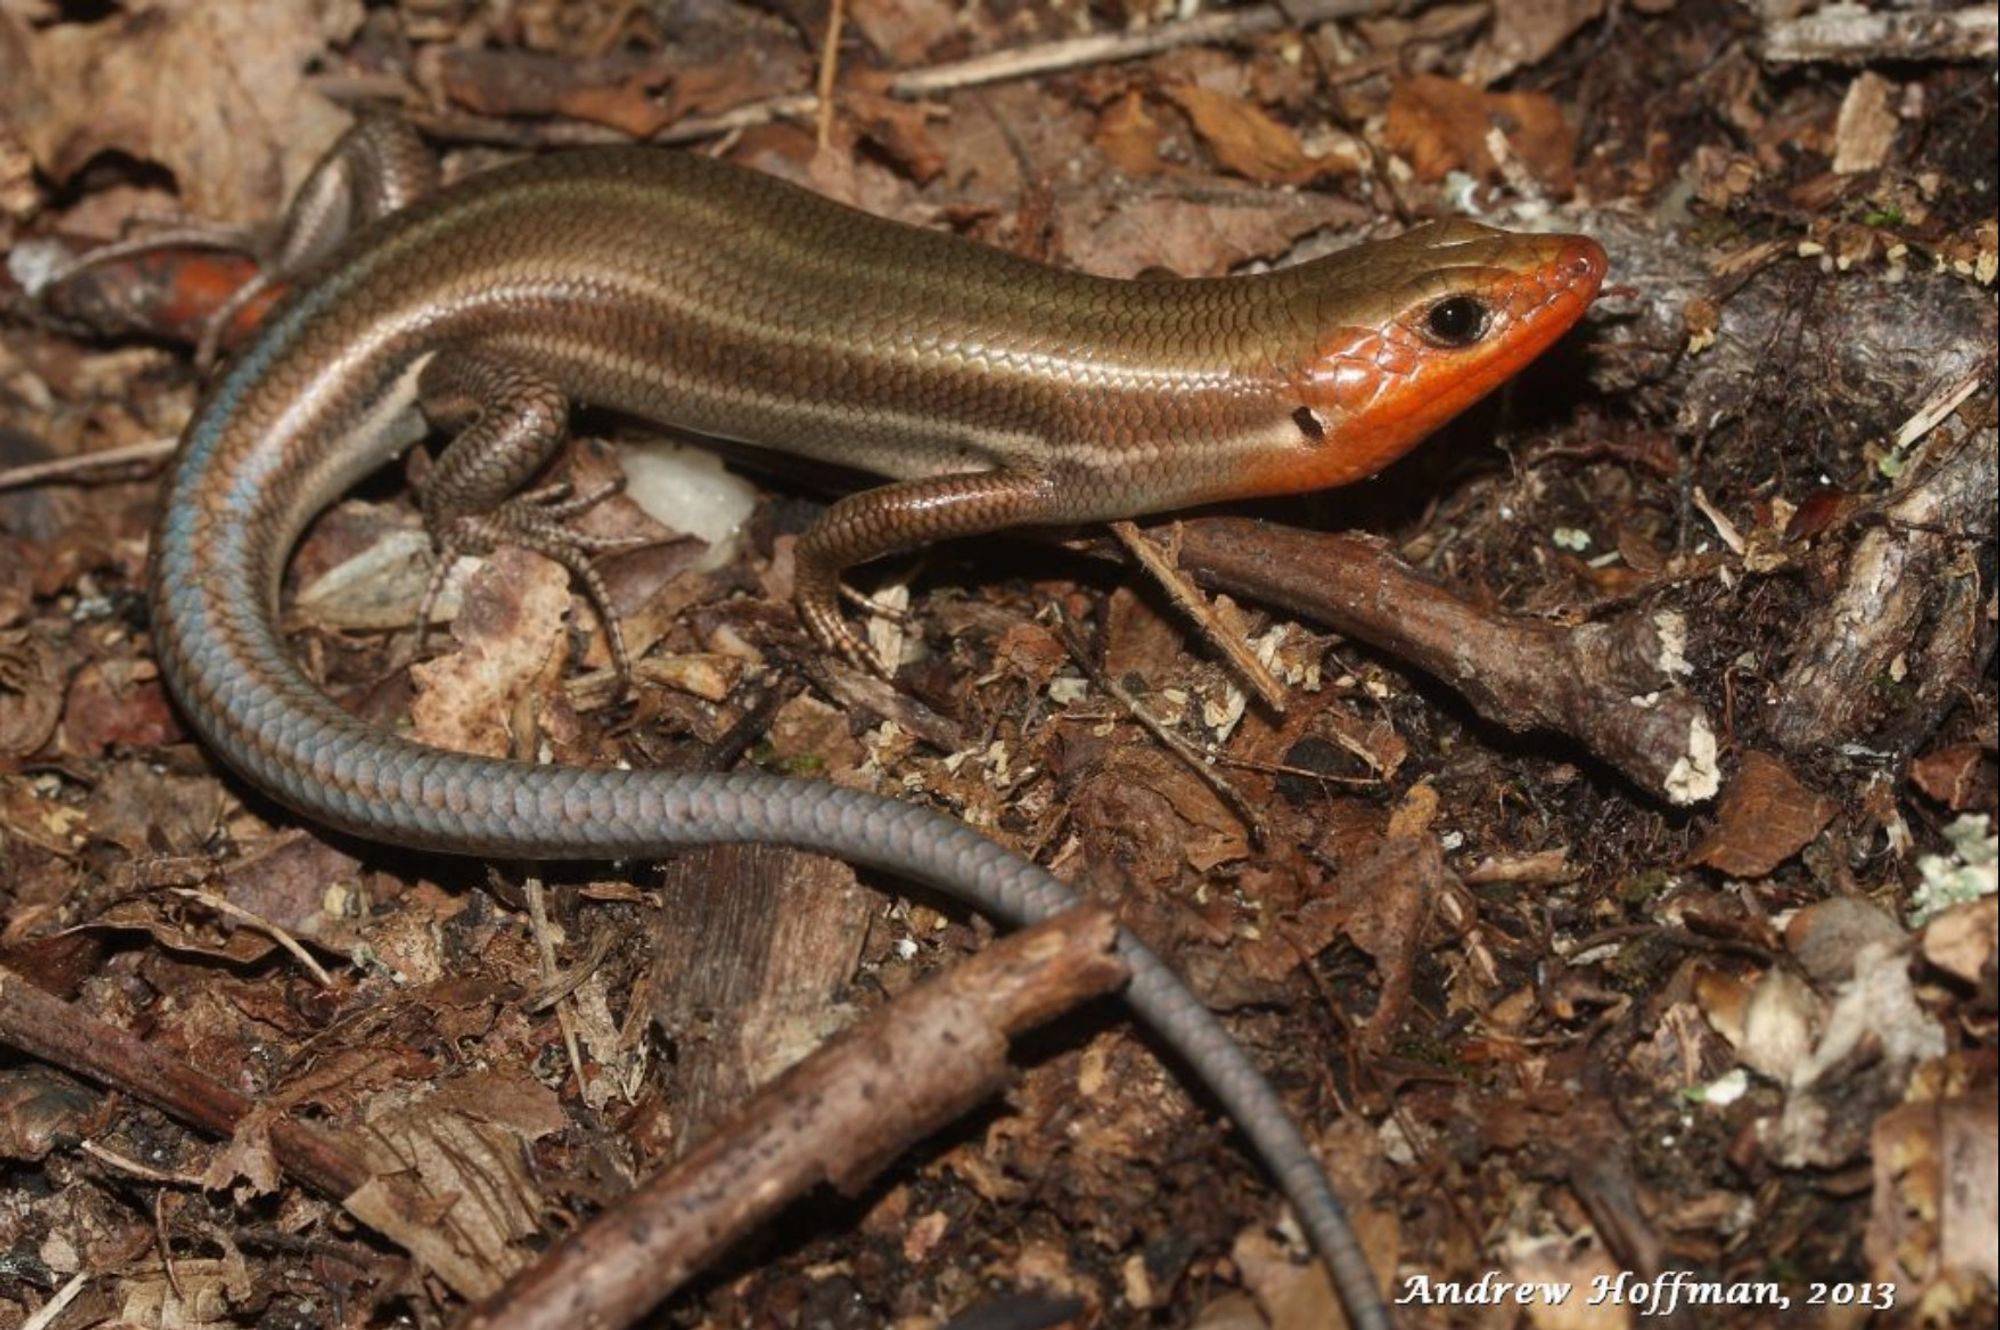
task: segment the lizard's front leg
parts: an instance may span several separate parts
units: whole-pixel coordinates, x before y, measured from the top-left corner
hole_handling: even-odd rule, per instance
[[[929,543],[1059,520],[1056,485],[1049,475],[1021,471],[999,470],[946,475],[892,484],[845,497],[832,505],[797,543],[795,601],[801,619],[817,641],[856,664],[888,677],[894,668],[857,635],[841,614],[839,573],[848,566]]]

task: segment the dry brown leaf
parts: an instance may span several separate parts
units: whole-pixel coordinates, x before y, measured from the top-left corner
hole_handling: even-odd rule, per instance
[[[183,733],[155,669],[142,674],[114,660],[88,661],[70,682],[64,699],[59,743],[64,752],[95,759],[111,748],[141,749],[166,745],[180,739]]]
[[[366,926],[340,912],[337,903],[358,898],[364,869],[359,861],[334,844],[299,829],[291,829],[256,844],[224,869],[220,894],[232,904],[298,938],[310,939],[338,952],[365,939]]]
[[[59,654],[52,644],[24,627],[0,631],[0,756],[18,759],[36,751],[51,737],[63,709]]]
[[[1092,142],[1123,176],[1134,178],[1171,174],[1181,169],[1161,157],[1159,149],[1167,131],[1152,114],[1143,95],[1131,89],[1102,112],[1093,131]]]
[[[1947,746],[1914,759],[1910,766],[1910,778],[1923,793],[1956,813],[1991,804],[1996,783],[1996,765],[1978,744],[1965,743]]]
[[[1252,1319],[1245,1324],[1266,1325],[1271,1330],[1315,1330],[1340,1323],[1333,1288],[1322,1262],[1299,1263],[1260,1226],[1238,1235],[1230,1253],[1264,1313],[1263,1320]]]
[[[1413,786],[1391,814],[1386,834],[1390,839],[1423,837],[1428,833],[1440,812],[1441,801],[1434,785],[1427,780]]]
[[[1165,270],[1181,276],[1217,275],[1248,261],[1278,254],[1300,236],[1325,228],[1355,227],[1373,219],[1368,210],[1349,201],[1314,192],[1279,192],[1245,189],[1239,198],[1215,190],[1196,200],[1164,192],[1134,198],[1124,191],[1115,199],[1086,195],[1065,195],[1058,203],[1057,235],[1065,264],[1102,275],[1132,277],[1150,270]]]
[[[409,1249],[459,1294],[474,1299],[488,1297],[532,1257],[520,1241],[536,1232],[547,1202],[528,1167],[528,1144],[565,1124],[554,1094],[524,1074],[470,1073],[435,1090],[402,1088],[373,1097],[366,1110],[367,1129],[354,1135],[365,1147],[377,1176],[396,1175],[432,1200],[418,1213],[409,1213],[392,1190],[374,1179],[344,1201],[347,1210]]]
[[[498,116],[556,114],[605,125],[643,140],[672,120],[670,113],[653,94],[672,79],[674,71],[659,54],[620,51],[585,59],[542,52],[460,48],[444,51],[439,63],[439,78],[449,99],[484,115]]]
[[[1865,1247],[1872,1277],[1902,1285],[1912,1306],[1918,1301],[1947,1321],[1955,1310],[1990,1302],[2000,1244],[2000,1117],[1992,1090],[1988,1087],[1963,1097],[1901,1105],[1876,1120],[1870,1141],[1874,1182]]]
[[[1322,176],[1353,168],[1346,157],[1317,156],[1307,151],[1296,133],[1251,102],[1193,84],[1178,84],[1164,91],[1189,117],[1199,135],[1223,169],[1261,183],[1304,184]]]
[[[1537,1236],[1510,1234],[1506,1244],[1505,1276],[1519,1288],[1564,1285],[1577,1291],[1570,1297],[1531,1298],[1525,1307],[1525,1323],[1534,1330],[1632,1330],[1634,1319],[1631,1306],[1614,1298],[1592,1298],[1583,1292],[1630,1272],[1598,1242],[1581,1243],[1571,1236]]]
[[[1315,955],[1337,936],[1345,936],[1375,960],[1379,975],[1379,998],[1357,1039],[1363,1048],[1378,1049],[1402,1023],[1411,996],[1415,964],[1424,929],[1453,880],[1434,835],[1393,835],[1383,840],[1373,855],[1341,873],[1336,895],[1310,901],[1299,912],[1297,922],[1280,941],[1301,959]]]
[[[247,1185],[239,1191],[239,1200],[275,1192],[282,1181],[282,1173],[271,1144],[270,1133],[274,1120],[283,1111],[275,1105],[259,1105],[237,1123],[229,1141],[211,1160],[203,1181],[204,1188],[213,1191],[224,1190],[240,1179]]]
[[[299,589],[287,621],[319,630],[397,631],[409,627],[428,584],[435,550],[418,514],[407,506],[355,500],[338,504],[316,526],[292,565]],[[456,613],[463,580],[455,574],[447,582],[432,609],[433,624],[447,621]]]
[[[1744,1065],[1781,1084],[1789,1082],[1812,1052],[1820,1014],[1820,1004],[1810,988],[1787,969],[1775,966],[1753,987],[1744,1011],[1742,1031],[1736,1042]]]
[[[1606,0],[1496,0],[1491,31],[1470,61],[1466,77],[1483,88],[1521,68],[1534,65],[1556,52],[1577,30],[1603,15]]]
[[[1946,1177],[1941,1215],[1942,1238],[1941,1259],[1947,1277],[1969,1276],[1990,1291],[2000,1280],[2000,1166],[2000,1105],[1990,1087],[1940,1105],[1942,1158]]]
[[[933,49],[958,30],[963,9],[951,0],[850,0],[846,7],[847,21],[857,27],[892,67],[908,67],[918,64]]]
[[[1967,983],[1988,985],[1989,994],[1994,981],[1997,925],[2000,925],[2000,897],[1990,895],[1949,908],[1928,922],[1922,932],[1921,953],[1929,963]]]
[[[113,1330],[136,1330],[140,1327],[165,1327],[171,1330],[226,1330],[239,1324],[244,1304],[251,1302],[253,1287],[241,1253],[231,1249],[227,1258],[175,1258],[170,1272],[156,1263],[151,1270],[134,1270],[117,1278],[118,1317],[114,1323],[98,1322]]]
[[[929,132],[928,122],[939,113],[934,104],[909,101],[863,87],[849,86],[840,93],[839,106],[861,132],[917,184],[928,184],[945,170],[946,157]]]
[[[145,933],[162,947],[178,952],[209,957],[240,966],[252,965],[271,953],[277,944],[270,937],[253,929],[233,926],[229,921],[216,921],[206,909],[191,913],[184,919],[167,917],[160,902],[151,897],[121,900],[78,927]]]
[[[870,754],[854,735],[849,715],[810,693],[798,693],[783,704],[766,732],[767,762],[776,769],[828,779],[840,784],[865,786],[874,778],[868,773]]]
[[[584,122],[601,124],[643,141],[672,121],[654,94],[654,79],[639,74],[612,84],[583,86],[570,90],[560,101],[556,109],[563,114]]]
[[[1361,1249],[1384,1289],[1400,1285],[1395,1276],[1404,1247],[1402,1220],[1392,1200],[1391,1172],[1370,1123],[1351,1117],[1335,1121],[1312,1141],[1316,1154],[1324,1162],[1336,1192],[1347,1199],[1350,1224]],[[1272,1243],[1260,1223],[1241,1232],[1231,1253],[1265,1317],[1244,1322],[1261,1330],[1313,1330],[1346,1324],[1337,1312],[1323,1262],[1300,1262]]]
[[[192,854],[202,849],[223,819],[228,806],[228,794],[213,778],[164,774],[130,763],[110,767],[92,791],[84,805],[93,839],[118,845],[137,856],[161,851]]]
[[[113,150],[164,166],[175,178],[182,202],[197,216],[248,223],[273,217],[347,123],[347,115],[320,97],[298,95],[298,70],[353,34],[363,14],[354,0],[278,0],[252,5],[167,0],[138,9],[116,9],[103,21],[53,24],[36,30],[0,12],[0,67],[16,73],[0,80],[0,113],[52,179],[65,182],[101,153]]]
[[[1735,878],[1753,879],[1764,877],[1811,842],[1832,818],[1835,808],[1830,800],[1805,786],[1778,758],[1750,750],[1743,755],[1737,775],[1722,797],[1714,827],[1692,854],[1689,862],[1706,865]]]
[[[1171,846],[1195,871],[1205,874],[1221,863],[1239,861],[1249,853],[1246,827],[1215,790],[1183,762],[1156,748],[1133,746],[1112,751],[1104,768],[1108,777],[1158,796],[1178,821],[1176,825],[1155,825],[1142,832],[1162,846]]]
[[[27,1065],[0,1070],[0,1160],[37,1163],[58,1147],[66,1148],[102,1125],[93,1121],[104,1107],[104,1101],[90,1090],[50,1067]]]
[[[664,112],[669,124],[690,116],[717,114],[792,86],[773,77],[771,51],[745,48],[728,57],[705,61],[678,71],[665,97]]]
[[[1574,187],[1574,138],[1557,103],[1546,95],[1532,92],[1490,93],[1436,75],[1418,75],[1399,81],[1391,95],[1384,132],[1386,146],[1408,159],[1419,180],[1436,182],[1453,170],[1467,171],[1490,183],[1501,175],[1487,142],[1489,131],[1497,128],[1505,134],[1511,152],[1552,194],[1567,196]]]
[[[1734,1051],[1693,1001],[1684,1001],[1672,1004],[1660,1017],[1649,1040],[1633,1049],[1625,1060],[1634,1072],[1649,1077],[1663,1088],[1676,1091],[1708,1083],[1735,1065]]]

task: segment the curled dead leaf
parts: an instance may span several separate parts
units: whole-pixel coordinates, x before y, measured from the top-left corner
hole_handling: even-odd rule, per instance
[[[1751,750],[1743,755],[1737,775],[1723,796],[1714,828],[1691,855],[1691,863],[1708,865],[1732,877],[1751,879],[1764,877],[1811,842],[1834,816],[1834,803],[1806,786],[1777,758]]]
[[[63,698],[58,664],[48,644],[27,628],[13,628],[0,633],[0,756],[19,758],[39,750],[53,733],[62,710]]]
[[[1297,133],[1251,102],[1193,84],[1177,84],[1166,89],[1166,93],[1189,118],[1200,137],[1222,168],[1262,183],[1304,184],[1327,175],[1351,172],[1361,165],[1358,154],[1347,151],[1312,152],[1303,144]]]
[[[1115,101],[1101,113],[1093,134],[1093,143],[1113,164],[1122,175],[1134,178],[1167,174],[1174,169],[1161,155],[1159,150],[1168,130],[1152,114],[1143,95],[1135,89]]]
[[[1501,178],[1500,164],[1488,146],[1488,134],[1497,129],[1504,135],[1510,152],[1552,193],[1564,197],[1574,190],[1574,138],[1557,103],[1543,93],[1489,93],[1445,77],[1419,75],[1399,81],[1392,93],[1383,136],[1388,147],[1408,159],[1419,180],[1435,182],[1457,169],[1491,182]]]

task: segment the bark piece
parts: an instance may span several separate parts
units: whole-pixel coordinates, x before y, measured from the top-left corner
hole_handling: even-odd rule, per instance
[[[676,1048],[668,1090],[683,1132],[696,1137],[737,1104],[824,1042],[846,1018],[845,995],[880,897],[858,885],[852,870],[838,861],[775,847],[722,846],[676,857],[663,865],[664,897],[650,972],[653,1020]]]
[[[1933,731],[1963,690],[1979,648],[1990,590],[1983,590],[1971,547],[1994,539],[2000,482],[2000,435],[1981,429],[1966,434],[1930,465],[1913,469],[1912,481],[1883,511],[1884,521],[1862,534],[1847,558],[1842,582],[1824,612],[1813,617],[1780,682],[1770,733],[1793,752],[1833,742],[1866,742],[1893,750],[1911,751]],[[1904,687],[1884,689],[1881,681],[1901,678]]]

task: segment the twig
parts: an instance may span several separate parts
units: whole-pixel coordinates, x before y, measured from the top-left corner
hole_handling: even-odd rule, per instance
[[[614,930],[604,929],[591,934],[584,957],[566,969],[554,969],[552,953],[541,979],[535,987],[522,997],[520,1009],[535,1014],[555,1007],[568,999],[601,968],[617,941]],[[529,879],[530,887],[540,886],[541,878]]]
[[[1715,530],[1718,537],[1733,555],[1742,556],[1748,547],[1742,533],[1729,518],[1714,506],[1701,486],[1697,485],[1692,488],[1691,494],[1693,506],[1706,517]]]
[[[178,444],[178,439],[162,438],[100,451],[15,467],[0,472],[0,491],[53,482],[98,480],[97,472],[116,467],[140,463],[154,465],[169,458]]]
[[[1895,493],[1880,509],[1881,521],[1851,545],[1839,584],[1806,623],[1780,681],[1768,725],[1782,745],[1797,752],[1825,744],[1866,740],[1885,751],[1911,749],[1948,715],[1975,646],[1974,625],[1987,616],[1992,589],[1964,570],[1967,549],[1995,539],[1995,496],[2000,493],[1995,430],[1982,424],[1952,437],[1936,436],[1906,469]],[[1894,695],[1880,686],[1880,679],[1896,677],[1896,660],[1914,657],[1925,662]]]
[[[894,76],[889,85],[893,95],[919,97],[966,87],[1136,59],[1190,45],[1224,43],[1262,34],[1331,20],[1385,12],[1395,7],[1394,0],[1308,0],[1294,5],[1265,4],[1214,13],[1136,31],[1089,35],[996,52]]]
[[[451,1201],[426,1193],[408,1172],[375,1173],[360,1151],[345,1140],[265,1108],[190,1067],[185,1061],[156,1052],[125,1030],[103,1023],[71,1004],[51,996],[5,966],[0,966],[0,1042],[149,1104],[181,1122],[212,1135],[231,1138],[256,1115],[274,1160],[288,1177],[338,1202],[356,1219],[415,1252],[460,1296],[471,1296],[477,1282],[452,1269],[437,1251],[423,1251],[422,1236],[450,1224]],[[450,1236],[438,1238],[436,1245],[448,1256]]]
[[[538,874],[531,874],[524,880],[524,895],[528,910],[531,936],[536,948],[540,978],[543,984],[555,986],[550,1002],[554,1007],[569,1064],[580,1096],[588,1087],[571,997],[573,989],[560,984],[562,976],[557,962],[546,904],[545,880]]]
[[[885,86],[891,96],[914,99],[966,88],[1142,58],[1191,45],[1218,44],[1332,20],[1391,12],[1399,0],[1301,0],[1289,5],[1261,4],[1139,30],[1063,39],[1005,50],[892,75]],[[410,121],[437,138],[517,147],[554,146],[629,142],[629,136],[602,125],[556,120],[525,125],[502,117],[453,112],[442,114],[410,112]],[[822,102],[830,98],[821,61],[821,93],[788,93],[749,102],[713,115],[682,118],[650,135],[650,143],[683,144],[706,140],[781,120],[800,121],[821,115]],[[336,98],[347,90],[338,78],[317,85]]]
[[[201,1175],[170,1173],[152,1168],[89,1140],[80,1143],[81,1150],[111,1167],[145,1181],[168,1186],[202,1186],[204,1181]]]
[[[1979,371],[1962,376],[1957,382],[1943,386],[1934,394],[1899,428],[1892,444],[1897,451],[1904,451],[1928,435],[1953,414],[1981,386],[1987,371],[1983,366]]]
[[[69,1279],[52,1297],[48,1303],[22,1322],[20,1330],[45,1330],[54,1325],[58,1317],[77,1296],[91,1277],[89,1271],[80,1271]]]
[[[266,934],[298,961],[322,988],[330,988],[333,982],[330,976],[308,952],[283,928],[246,909],[210,892],[189,888],[172,888],[172,893],[195,901]]]
[[[1221,754],[1216,754],[1213,760],[1219,765],[1235,769],[1253,771],[1263,774],[1294,777],[1301,780],[1331,785],[1365,788],[1383,786],[1382,762],[1375,754],[1368,752],[1352,740],[1342,738],[1338,745],[1356,756],[1377,774],[1366,776],[1346,776],[1280,762],[1270,762]]]
[[[765,1088],[715,1135],[612,1207],[474,1313],[459,1330],[562,1330],[585,1325],[607,1330],[630,1325],[697,1273],[711,1257],[802,1192],[822,1181],[856,1193],[902,1150],[989,1096],[1008,1078],[1007,1039],[1123,982],[1128,972],[1115,954],[1116,921],[1101,906],[1085,905],[1027,931],[1004,937],[954,970],[917,987]]]
[[[1072,621],[1058,610],[1060,634],[1072,658],[1091,678],[1096,685],[1117,701],[1136,722],[1186,765],[1219,796],[1245,825],[1253,844],[1261,846],[1268,842],[1268,829],[1255,807],[1224,777],[1215,769],[1210,755],[1164,725],[1146,710],[1139,699],[1092,660]]]
[[[817,145],[822,150],[830,148],[835,110],[834,93],[839,63],[839,46],[844,26],[845,0],[831,0],[820,57],[816,86],[817,101],[816,120]]]
[[[0,966],[0,1042],[148,1103],[179,1120],[211,1134],[228,1137],[256,1109],[254,1102],[193,1069],[185,1061],[158,1053],[126,1031],[99,1021],[80,1009],[47,994],[7,967]],[[322,1132],[284,1117],[270,1121],[270,1141],[275,1158],[287,1173],[328,1196],[344,1198],[368,1181],[371,1173],[358,1155]]]
[[[528,910],[531,935],[536,948],[542,983],[555,986],[560,976],[548,912],[544,878],[529,864],[524,871],[524,896]],[[520,693],[510,720],[510,754],[516,761],[535,764],[540,746],[540,714],[534,702],[534,689]],[[559,987],[552,1002],[579,1097],[585,1094],[588,1087],[571,990]]]
[[[162,1188],[154,1192],[152,1208],[156,1243],[166,1278],[175,1299],[185,1304],[187,1299],[172,1252],[171,1235],[167,1222],[165,1210],[166,1190]]]
[[[1175,605],[1191,618],[1199,631],[1231,664],[1240,678],[1273,713],[1282,714],[1286,711],[1285,689],[1237,632],[1221,622],[1210,603],[1159,547],[1130,521],[1116,521],[1109,524],[1112,533],[1145,570],[1151,574]]]

